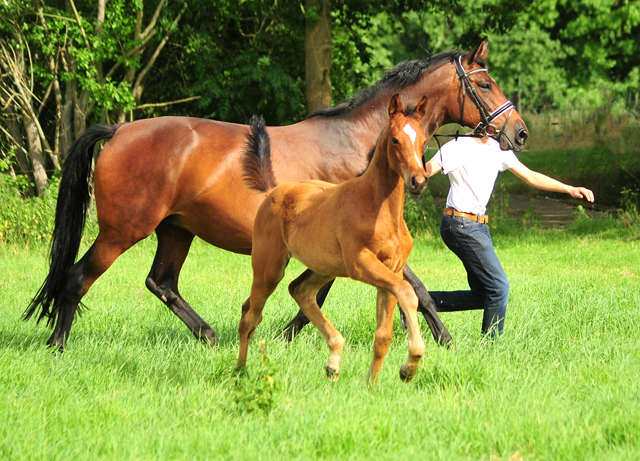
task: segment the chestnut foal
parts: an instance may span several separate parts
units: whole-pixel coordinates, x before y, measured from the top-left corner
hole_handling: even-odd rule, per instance
[[[246,363],[249,342],[262,318],[262,308],[283,277],[289,259],[293,256],[309,268],[289,285],[289,291],[302,311],[321,332],[330,348],[330,355],[326,370],[327,376],[335,381],[339,376],[344,338],[324,316],[316,302],[316,295],[320,288],[337,277],[348,277],[377,287],[377,330],[375,334],[374,353],[367,379],[375,385],[392,338],[393,313],[397,301],[407,318],[409,358],[399,371],[401,379],[408,382],[413,378],[425,349],[417,318],[418,299],[411,285],[403,279],[403,268],[414,244],[403,217],[405,183],[413,196],[422,193],[427,184],[421,157],[427,138],[420,125],[427,108],[427,98],[423,97],[411,114],[405,113],[400,98],[397,94],[392,97],[389,107],[389,122],[378,141],[370,166],[363,175],[338,185],[316,180],[284,183],[272,190],[259,208],[254,226],[252,255],[253,281],[250,298],[244,303],[239,327],[240,347],[237,367],[242,368]]]

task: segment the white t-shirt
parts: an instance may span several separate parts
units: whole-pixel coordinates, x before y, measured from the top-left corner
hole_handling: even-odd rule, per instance
[[[481,144],[475,138],[462,137],[444,144],[433,158],[442,168],[443,173],[448,175],[451,185],[447,199],[447,207],[451,207],[461,212],[484,215],[496,181],[498,174],[521,163],[512,151],[502,151],[498,142],[490,138],[488,144]]]

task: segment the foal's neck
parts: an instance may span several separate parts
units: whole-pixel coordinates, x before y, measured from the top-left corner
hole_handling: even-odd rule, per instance
[[[387,205],[392,213],[398,213],[402,216],[405,194],[405,190],[404,179],[395,171],[389,165],[387,149],[388,129],[387,127],[381,136],[377,145],[371,162],[367,170],[359,179],[363,185],[373,192],[367,199],[380,205],[380,206]]]

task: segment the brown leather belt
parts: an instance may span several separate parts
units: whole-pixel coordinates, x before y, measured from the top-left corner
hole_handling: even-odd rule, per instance
[[[465,218],[473,220],[481,224],[489,223],[489,219],[488,215],[480,215],[461,212],[449,207],[444,209],[443,214],[447,216],[465,217]]]

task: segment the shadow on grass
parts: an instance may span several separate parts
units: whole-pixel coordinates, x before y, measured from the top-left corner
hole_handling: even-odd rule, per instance
[[[0,331],[0,350],[4,350],[9,349],[22,352],[38,349],[50,349],[53,353],[55,350],[48,347],[46,342],[51,334],[47,331],[42,331],[38,332],[26,333],[19,331],[7,332],[9,331]]]

